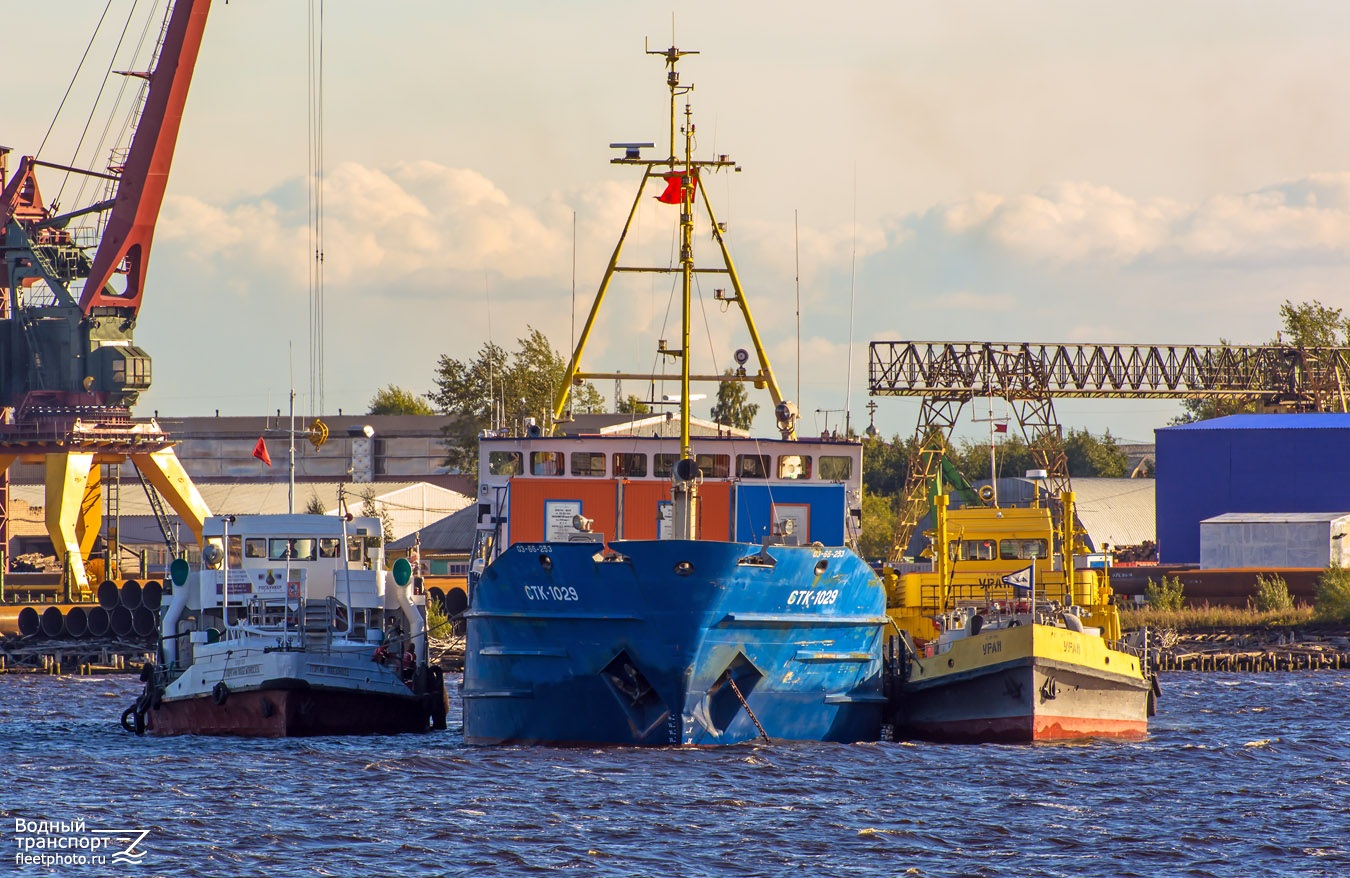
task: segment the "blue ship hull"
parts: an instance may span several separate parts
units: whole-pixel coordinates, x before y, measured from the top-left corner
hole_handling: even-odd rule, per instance
[[[603,560],[599,543],[517,543],[486,568],[471,597],[463,690],[465,739],[470,743],[618,744],[651,746],[735,744],[765,735],[775,739],[849,742],[878,739],[884,701],[881,688],[885,591],[877,575],[848,548],[767,547],[738,542],[668,541],[616,541],[607,548],[618,557]]]

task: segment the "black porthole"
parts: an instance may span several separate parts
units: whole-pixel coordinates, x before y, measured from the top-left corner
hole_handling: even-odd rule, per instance
[[[683,560],[675,564],[674,570],[677,575],[684,576],[690,575],[693,571],[693,566],[691,562]]]
[[[816,564],[814,568],[814,574],[818,577],[824,574],[828,567],[828,561],[825,559],[820,559]]]
[[[539,564],[544,571],[551,571],[553,567],[553,563],[551,557],[546,554],[541,554],[539,557]]]

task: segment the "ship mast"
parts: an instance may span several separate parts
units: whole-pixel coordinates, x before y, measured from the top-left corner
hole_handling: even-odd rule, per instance
[[[673,47],[661,51],[648,50],[646,54],[663,56],[667,70],[666,80],[670,95],[670,124],[667,157],[659,159],[642,158],[641,149],[654,147],[653,143],[614,143],[610,146],[624,151],[610,163],[644,166],[644,173],[626,221],[601,280],[587,318],[554,399],[553,418],[555,424],[568,420],[566,413],[573,388],[591,380],[663,380],[666,376],[650,373],[616,372],[589,372],[581,370],[581,357],[611,282],[617,273],[680,273],[683,296],[680,348],[670,350],[663,339],[658,345],[658,354],[681,358],[681,459],[691,459],[688,406],[691,382],[743,381],[770,392],[778,427],[783,439],[794,439],[798,407],[783,396],[751,314],[749,303],[725,241],[726,226],[717,220],[705,187],[698,184],[704,170],[740,169],[739,165],[723,153],[705,161],[693,159],[694,128],[691,108],[686,104],[684,129],[679,127],[677,98],[693,90],[693,86],[681,86],[676,65],[682,56],[699,53]],[[742,366],[730,374],[700,374],[692,372],[689,359],[691,316],[690,292],[694,274],[722,275],[731,290],[715,289],[715,298],[726,305],[735,304],[741,312],[759,367],[757,372],[749,372]],[[680,207],[681,240],[679,268],[620,264],[621,252],[648,183],[655,179],[667,185],[659,200]],[[723,267],[695,267],[692,247],[695,201],[702,203],[723,261]],[[685,135],[683,156],[676,154],[678,133]]]

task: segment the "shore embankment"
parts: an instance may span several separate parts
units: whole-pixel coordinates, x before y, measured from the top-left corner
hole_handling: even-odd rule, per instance
[[[1169,630],[1158,633],[1157,664],[1161,671],[1213,671],[1266,672],[1301,670],[1333,670],[1350,669],[1350,631],[1343,627],[1273,629],[1260,628],[1178,632]]]

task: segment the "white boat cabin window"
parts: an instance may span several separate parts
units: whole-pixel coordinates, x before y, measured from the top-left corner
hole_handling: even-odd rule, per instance
[[[523,456],[521,452],[511,451],[489,451],[488,467],[490,475],[505,476],[515,476],[523,473]]]
[[[603,452],[572,452],[570,462],[571,474],[575,476],[600,477],[605,476],[605,457]]]
[[[364,559],[364,554],[366,538],[363,536],[348,536],[348,561],[353,562],[362,562]]]
[[[804,455],[779,455],[778,460],[777,478],[786,480],[810,479],[812,472],[812,457]]]
[[[993,540],[960,540],[949,543],[949,553],[952,560],[957,561],[991,561],[997,559],[997,543]]]
[[[228,539],[228,563],[232,568],[241,565],[243,556],[242,539],[236,535],[231,535]]]
[[[335,558],[339,557],[340,551],[340,538],[320,538],[318,542],[319,558]]]
[[[274,561],[290,560],[295,561],[314,561],[318,553],[316,540],[309,538],[272,538],[269,542],[268,559]]]
[[[845,456],[839,456],[821,455],[819,463],[819,473],[822,480],[839,482],[848,480],[851,476],[853,458]]]
[[[743,479],[768,479],[771,458],[767,455],[752,455],[742,454],[737,456],[737,477]]]
[[[564,474],[564,456],[562,452],[535,451],[530,453],[530,473],[535,476],[560,476]]]
[[[626,453],[622,452],[613,454],[613,474],[617,477],[645,477],[647,473],[647,456],[642,453]]]
[[[267,542],[266,538],[247,538],[244,544],[244,556],[247,558],[267,558]]]
[[[697,467],[705,478],[726,479],[730,477],[731,469],[731,460],[730,455],[722,454],[697,454],[695,458]],[[653,475],[659,478],[671,476],[674,466],[680,458],[680,454],[661,453],[654,455]]]
[[[1000,559],[1007,560],[1031,560],[1048,556],[1048,550],[1047,541],[1043,539],[1006,539],[999,542]]]
[[[697,466],[706,478],[726,479],[730,477],[730,455],[720,454],[697,454],[696,459]]]

